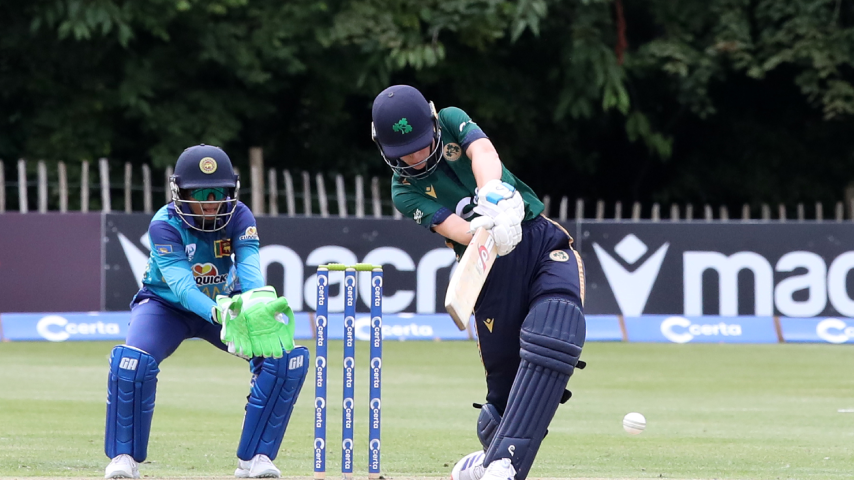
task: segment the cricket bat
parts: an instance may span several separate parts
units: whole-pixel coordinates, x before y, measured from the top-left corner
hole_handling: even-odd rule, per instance
[[[450,281],[445,299],[445,307],[460,330],[465,330],[469,321],[482,288],[497,256],[497,248],[490,232],[480,227],[474,234],[459,263]]]

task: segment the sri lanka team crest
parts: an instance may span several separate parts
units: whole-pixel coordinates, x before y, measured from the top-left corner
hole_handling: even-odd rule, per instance
[[[201,171],[206,174],[210,174],[214,173],[217,169],[217,164],[215,160],[211,157],[204,157],[200,162],[199,166]]]
[[[225,283],[227,279],[228,273],[220,274],[216,266],[210,263],[205,263],[203,264],[195,264],[192,266],[192,270],[197,286],[201,287],[204,286]]]
[[[231,239],[225,239],[223,240],[218,240],[214,242],[214,253],[216,258],[221,258],[226,257],[231,255]]]

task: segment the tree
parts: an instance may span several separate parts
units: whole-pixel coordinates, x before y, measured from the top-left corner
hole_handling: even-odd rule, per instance
[[[770,201],[836,200],[851,177],[854,39],[854,5],[836,0],[709,0],[622,2],[618,0],[430,0],[419,2],[396,0],[308,1],[247,0],[122,2],[115,0],[59,0],[52,2],[4,2],[5,31],[0,44],[0,158],[28,157],[61,160],[112,158],[169,166],[184,147],[202,142],[225,146],[239,165],[245,164],[248,146],[262,146],[271,167],[388,175],[367,135],[371,102],[375,94],[391,83],[413,83],[439,106],[458,105],[470,113],[497,145],[504,161],[541,194],[613,200],[740,203]]]

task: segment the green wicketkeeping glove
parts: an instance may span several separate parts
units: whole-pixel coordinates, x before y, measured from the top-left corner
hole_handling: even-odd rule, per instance
[[[246,358],[258,356],[279,358],[283,356],[283,349],[288,352],[294,348],[293,338],[295,329],[293,313],[284,297],[277,297],[274,287],[267,286],[251,290],[234,297],[218,296],[213,316],[215,320],[222,319],[221,339],[227,346],[230,353]]]
[[[221,295],[216,297],[217,305],[213,307],[212,319],[222,325],[220,336],[222,342],[227,345],[229,353],[248,359],[252,357],[252,349],[245,317],[240,315],[243,301],[242,295],[231,297]]]
[[[246,319],[252,350],[255,355],[278,358],[283,356],[283,350],[289,352],[294,348],[295,323],[293,313],[285,297],[279,297],[274,300],[266,303],[257,303],[244,309],[242,314]]]

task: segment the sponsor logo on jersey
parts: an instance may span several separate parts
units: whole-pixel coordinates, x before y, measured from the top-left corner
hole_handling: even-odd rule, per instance
[[[188,258],[188,261],[192,261],[196,252],[196,245],[197,244],[193,243],[185,246],[185,251]]]
[[[476,205],[473,200],[473,197],[469,196],[462,199],[458,202],[455,208],[455,213],[459,216],[464,219],[468,219],[475,214],[474,209]]]
[[[492,333],[494,324],[494,319],[492,318],[488,318],[483,321],[483,322],[485,326],[486,326],[490,333]]]
[[[568,261],[569,257],[569,255],[565,252],[561,250],[553,250],[549,255],[550,259],[554,261],[563,262],[564,262]]]
[[[413,219],[417,222],[415,223],[421,224],[423,217],[423,213],[420,209],[416,209],[416,210],[413,215]]]
[[[214,253],[216,258],[221,258],[230,256],[232,252],[230,239],[225,239],[223,240],[218,240],[214,242]]]
[[[462,149],[458,144],[454,143],[448,143],[444,145],[443,154],[446,160],[451,161],[456,161],[461,157],[462,153]]]
[[[201,171],[206,174],[213,174],[217,169],[217,164],[215,160],[211,157],[204,157],[200,162],[199,166]]]
[[[192,270],[197,286],[202,286],[225,283],[228,275],[228,273],[220,274],[216,266],[211,263],[206,263],[202,264],[195,264],[192,266]]]
[[[170,244],[155,244],[154,248],[157,253],[162,255],[165,254],[173,253],[173,246]]]
[[[426,186],[425,193],[428,195],[434,198],[437,198],[437,195],[433,186],[431,185],[427,187]]]
[[[259,240],[257,232],[257,226],[250,226],[246,228],[244,235],[239,236],[239,240]]]

